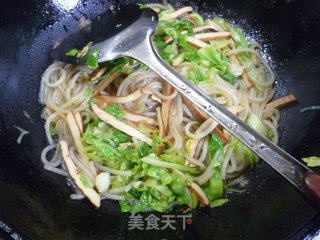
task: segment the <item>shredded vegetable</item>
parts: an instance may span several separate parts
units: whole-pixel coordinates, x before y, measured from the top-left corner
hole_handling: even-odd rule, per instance
[[[319,167],[320,165],[320,157],[313,156],[311,157],[307,157],[301,159],[310,167]]]

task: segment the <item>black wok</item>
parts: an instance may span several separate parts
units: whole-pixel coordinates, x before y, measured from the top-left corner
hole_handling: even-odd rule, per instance
[[[9,238],[8,229],[4,226],[4,222],[27,239],[213,239],[292,239],[309,221],[313,222],[313,228],[307,230],[312,232],[319,227],[319,221],[314,220],[317,213],[295,189],[279,175],[262,161],[244,175],[250,182],[242,188],[243,192],[230,194],[228,203],[218,208],[202,208],[192,211],[192,221],[183,231],[181,219],[176,221],[176,230],[128,230],[129,214],[121,214],[117,202],[104,200],[100,209],[96,210],[86,201],[71,201],[69,195],[74,191],[66,183],[65,178],[44,170],[40,158],[41,149],[47,145],[41,117],[42,106],[38,102],[40,76],[51,62],[49,53],[55,43],[66,37],[79,28],[79,22],[86,20],[93,20],[100,16],[106,18],[106,32],[111,34],[117,22],[114,18],[110,7],[117,9],[120,4],[128,1],[88,1],[84,0],[20,1],[0,1],[0,220],[1,233],[4,238]],[[289,108],[283,109],[280,124],[280,146],[297,158],[313,155],[320,155],[320,111],[301,113],[300,109],[307,106],[320,104],[320,50],[319,46],[320,34],[320,2],[313,0],[300,1],[270,0],[218,0],[214,1],[172,1],[173,6],[190,5],[198,8],[200,13],[206,16],[219,15],[237,23],[248,35],[262,46],[264,53],[276,74],[277,98],[293,92],[300,101]],[[20,145],[16,143],[19,132],[13,125],[22,127],[30,132],[22,141]],[[170,214],[176,217],[182,213],[182,207],[176,207]],[[24,111],[30,115],[32,120],[25,116]],[[158,217],[163,219],[163,215],[154,213]],[[146,218],[150,213],[140,214]]]

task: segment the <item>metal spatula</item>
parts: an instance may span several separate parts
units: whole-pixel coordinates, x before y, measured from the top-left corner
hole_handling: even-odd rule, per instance
[[[167,81],[182,94],[190,100],[196,105],[230,132],[270,165],[290,182],[306,196],[310,198],[316,206],[320,207],[320,176],[302,164],[289,154],[258,133],[219,104],[209,96],[163,61],[157,53],[152,42],[152,36],[158,21],[157,13],[149,9],[144,9],[140,17],[128,27],[114,36],[91,46],[90,49],[100,49],[98,61],[100,63],[122,57],[132,57],[145,64]],[[61,50],[57,49],[52,52],[53,58],[64,61],[73,59],[60,58],[66,53],[61,54]],[[84,56],[82,63],[87,59]]]

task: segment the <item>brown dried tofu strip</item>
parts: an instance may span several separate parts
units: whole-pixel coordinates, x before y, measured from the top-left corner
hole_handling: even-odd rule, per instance
[[[132,102],[138,99],[142,96],[142,92],[140,88],[138,89],[132,93],[129,94],[125,96],[120,96],[104,95],[100,95],[100,99],[104,98],[106,102],[119,103],[125,103]]]
[[[193,36],[193,38],[206,42],[214,40],[225,39],[227,39],[231,37],[231,33],[229,32],[224,31],[222,32],[218,32],[202,33],[197,34]]]
[[[143,122],[149,125],[158,125],[158,123],[155,119],[142,115],[141,115],[129,110],[120,108],[120,110],[125,112],[126,113],[123,117],[123,118],[133,122]]]
[[[79,126],[77,122],[74,114],[73,111],[69,111],[67,114],[67,122],[69,126],[75,144],[78,152],[82,157],[83,154],[83,145],[81,139],[81,131]]]
[[[185,7],[184,7],[180,9],[179,9],[171,14],[169,17],[170,20],[173,20],[189,12],[192,12],[193,10],[193,8],[189,6]]]
[[[294,101],[296,101],[296,97],[292,94],[290,94],[286,96],[273,101],[267,104],[265,108],[267,109],[270,108],[280,108]]]
[[[207,120],[208,118],[207,114],[206,114],[202,111],[187,98],[183,96],[183,99],[185,103],[192,113],[195,118],[198,122],[203,122]],[[229,140],[227,136],[217,127],[213,130],[221,140],[225,143],[227,143]]]
[[[213,131],[223,142],[225,144],[229,142],[229,139],[217,126]]]
[[[199,32],[203,31],[208,30],[218,31],[220,29],[215,28],[217,27],[212,24],[205,24],[207,25],[203,25],[195,26],[193,28],[194,32]]]
[[[90,76],[90,81],[93,82],[98,78],[100,77],[106,72],[107,68],[105,67],[100,67],[96,69]]]
[[[92,188],[85,187],[80,178],[80,175],[75,164],[74,163],[71,158],[70,155],[67,143],[63,140],[60,143],[63,159],[67,167],[67,169],[71,177],[75,182],[77,186],[86,197],[96,208],[100,208],[100,197],[96,191]]]
[[[156,109],[157,115],[157,119],[159,127],[159,136],[162,138],[166,137],[164,135],[164,129],[162,117],[161,111],[161,107],[157,107]]]
[[[189,109],[195,118],[198,122],[203,122],[207,120],[208,118],[207,114],[206,114],[197,107],[192,101],[187,98],[188,97],[183,96],[183,99],[186,105]]]
[[[136,129],[130,126],[123,122],[118,120],[112,115],[108,113],[97,105],[96,104],[92,104],[91,107],[94,112],[98,117],[100,119],[106,123],[107,123],[119,130],[133,137],[135,137],[139,140],[141,141],[145,141],[147,144],[151,145],[152,141],[152,139],[147,136]]]
[[[169,131],[169,124],[170,110],[172,102],[172,99],[168,99],[170,100],[163,100],[161,111],[162,118],[164,131],[164,134],[167,135]],[[174,90],[173,88],[170,84],[166,82],[163,90],[163,94],[167,96],[172,95]]]
[[[116,79],[120,76],[121,76],[121,73],[117,72],[116,72],[112,74],[108,77],[107,77],[104,79],[94,87],[94,91],[93,96],[96,96],[100,94],[100,90],[101,91],[105,89]]]
[[[247,72],[245,68],[244,69],[242,73],[242,77],[245,82],[246,86],[249,88],[253,86],[251,79],[249,77]],[[237,64],[237,65],[242,66],[242,64],[240,60],[237,55],[238,54],[233,54],[229,56],[230,60]],[[229,49],[233,49],[232,45],[229,44]]]
[[[210,46],[210,45],[200,40],[193,37],[188,37],[187,40],[188,43],[192,46],[198,49],[204,48],[205,47]]]
[[[82,119],[81,115],[79,111],[73,113],[74,115],[74,117],[79,128],[81,135],[83,134],[83,128]]]
[[[98,95],[94,97],[93,98],[93,99],[99,106],[103,108],[106,107],[112,103],[110,102],[105,98],[104,97],[103,95]]]
[[[190,190],[194,193],[199,200],[203,206],[205,206],[209,205],[209,201],[206,195],[199,185],[195,184],[197,183],[192,182],[190,186],[187,188]]]

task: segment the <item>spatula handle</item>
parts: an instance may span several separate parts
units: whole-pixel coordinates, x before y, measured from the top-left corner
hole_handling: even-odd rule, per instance
[[[305,192],[306,192],[313,197],[312,198],[316,201],[315,202],[320,208],[320,176],[317,174],[312,172],[308,172],[310,173],[305,174],[301,180],[301,185]]]

